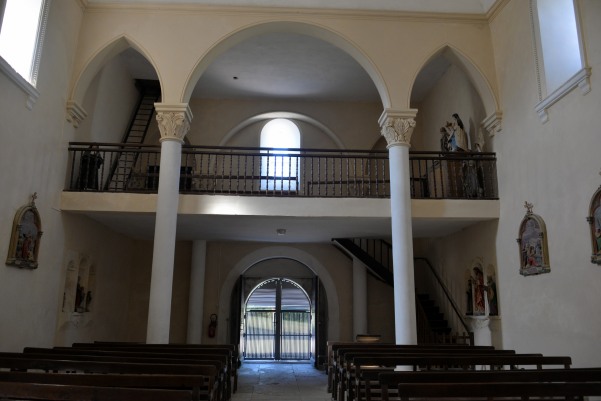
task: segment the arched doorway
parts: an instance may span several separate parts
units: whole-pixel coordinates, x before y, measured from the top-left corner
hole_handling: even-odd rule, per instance
[[[295,281],[284,278],[272,278],[262,282],[253,289],[244,304],[243,340],[243,355],[245,359],[290,360],[308,360],[312,358],[312,341],[313,325],[311,301],[304,289]]]

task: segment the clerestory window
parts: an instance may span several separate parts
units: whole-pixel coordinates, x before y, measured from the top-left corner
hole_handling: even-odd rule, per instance
[[[299,154],[300,142],[300,132],[297,126],[291,120],[279,118],[270,121],[263,127],[260,137],[260,147],[269,149],[262,149],[260,153],[267,153],[268,156],[261,156],[261,190],[276,190],[295,191],[298,187],[299,158],[292,155]]]
[[[535,107],[542,121],[546,122],[548,118],[547,113],[548,108],[576,87],[580,87],[584,95],[590,91],[590,85],[589,81],[590,71],[587,67],[580,28],[577,0],[531,0],[531,8],[538,86],[539,104]]]
[[[31,107],[39,95],[35,89],[47,19],[49,11],[50,0],[0,0],[0,69],[29,95],[28,107]]]

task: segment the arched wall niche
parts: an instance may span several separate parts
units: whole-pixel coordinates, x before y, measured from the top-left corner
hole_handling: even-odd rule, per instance
[[[455,48],[447,44],[439,48],[428,57],[414,77],[412,85],[410,102],[412,107],[419,109],[416,128],[411,139],[412,149],[416,150],[441,151],[441,145],[439,132],[446,123],[453,121],[452,114],[458,113],[465,126],[468,143],[468,149],[473,150],[479,149],[485,151],[486,143],[490,143],[487,131],[487,122],[490,116],[498,116],[496,96],[483,75],[473,62]]]
[[[476,65],[473,61],[458,49],[449,44],[445,44],[432,52],[424,61],[414,75],[412,86],[407,104],[411,104],[411,98],[414,94],[415,86],[418,76],[428,64],[438,57],[442,56],[454,65],[462,69],[480,96],[484,106],[487,116],[495,114],[498,110],[498,99],[491,86],[480,69]]]
[[[310,254],[302,250],[286,246],[269,246],[250,253],[240,259],[226,277],[219,293],[219,316],[229,316],[231,308],[231,295],[237,280],[245,272],[252,267],[263,261],[273,259],[288,259],[296,261],[307,267],[319,278],[325,289],[328,302],[328,328],[329,340],[338,340],[340,336],[339,313],[339,307],[338,296],[335,283],[325,267]],[[219,336],[219,341],[226,341],[226,330],[219,330],[217,335]]]
[[[295,112],[279,111],[275,111],[273,112],[263,113],[248,118],[242,121],[230,130],[220,141],[219,146],[225,146],[237,135],[250,126],[254,124],[268,121],[275,118],[284,118],[294,120],[301,121],[312,126],[317,130],[321,132],[333,142],[334,142],[339,149],[344,149],[345,147],[339,137],[329,128],[324,124],[317,120],[307,115]]]
[[[82,71],[76,79],[71,91],[70,102],[81,105],[88,89],[91,83],[99,72],[106,66],[109,61],[116,57],[124,51],[130,48],[134,49],[144,57],[152,66],[158,77],[159,82],[161,86],[161,91],[163,91],[162,82],[159,71],[156,66],[149,52],[134,40],[125,34],[110,41],[90,57]]]
[[[370,77],[378,91],[384,108],[390,107],[390,99],[389,92],[379,72],[372,61],[351,41],[340,34],[322,26],[304,22],[288,21],[278,21],[274,22],[262,22],[239,29],[233,32],[214,45],[210,50],[201,56],[189,78],[182,94],[181,103],[189,102],[194,88],[200,77],[206,69],[217,57],[230,48],[252,37],[268,33],[281,32],[296,33],[311,36],[329,43],[348,53],[366,72]]]

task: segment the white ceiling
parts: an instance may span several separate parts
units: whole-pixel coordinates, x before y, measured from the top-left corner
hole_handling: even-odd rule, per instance
[[[391,239],[391,230],[390,219],[381,217],[367,218],[329,217],[310,218],[249,216],[237,215],[233,216],[199,215],[178,215],[177,236],[178,240],[192,240],[199,239],[210,240],[245,241],[288,243],[328,243],[333,238],[349,238],[354,237]],[[102,213],[86,212],[87,216],[120,233],[132,238],[143,240],[152,240],[154,235],[155,221],[153,214],[138,214]],[[487,220],[480,218],[458,218],[454,219],[414,219],[412,224],[414,238],[443,237],[477,222]],[[285,235],[278,235],[277,229],[286,229]]]
[[[359,101],[380,102],[380,97],[371,79],[359,64],[345,52],[328,43],[309,36],[282,32],[275,34],[266,34],[249,39],[231,48],[216,59],[202,75],[195,88],[193,97],[221,99],[226,98],[256,98],[333,101]],[[390,221],[386,219],[350,219],[322,218],[318,219],[198,216],[180,216],[178,220],[178,238],[189,240],[194,239],[281,242],[329,242],[331,238],[343,236],[390,237]],[[100,3],[214,5],[332,8],[351,10],[395,11],[486,14],[496,0],[182,0],[178,1],[160,0],[87,0],[88,5]],[[121,215],[106,213],[93,213],[89,216],[116,230],[134,238],[151,239],[154,232],[154,215]],[[444,73],[450,64],[442,53],[424,68],[415,81],[412,99],[417,102]],[[414,221],[414,236],[419,237],[446,235],[474,222],[467,219],[448,221]],[[157,79],[157,75],[148,62],[135,50],[127,50],[120,55],[134,78]],[[276,228],[286,228],[286,236],[276,236]]]
[[[486,14],[497,0],[87,0],[83,1],[89,4],[131,4],[135,5],[150,4],[173,5],[198,5],[221,6],[247,6],[297,8],[316,8],[350,10],[391,11],[414,12],[449,13]]]

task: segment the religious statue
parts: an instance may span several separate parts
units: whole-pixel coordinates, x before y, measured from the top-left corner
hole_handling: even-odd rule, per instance
[[[457,113],[452,114],[453,121],[447,124],[451,132],[451,143],[453,148],[452,151],[469,151],[467,136],[464,128],[464,124]]]

